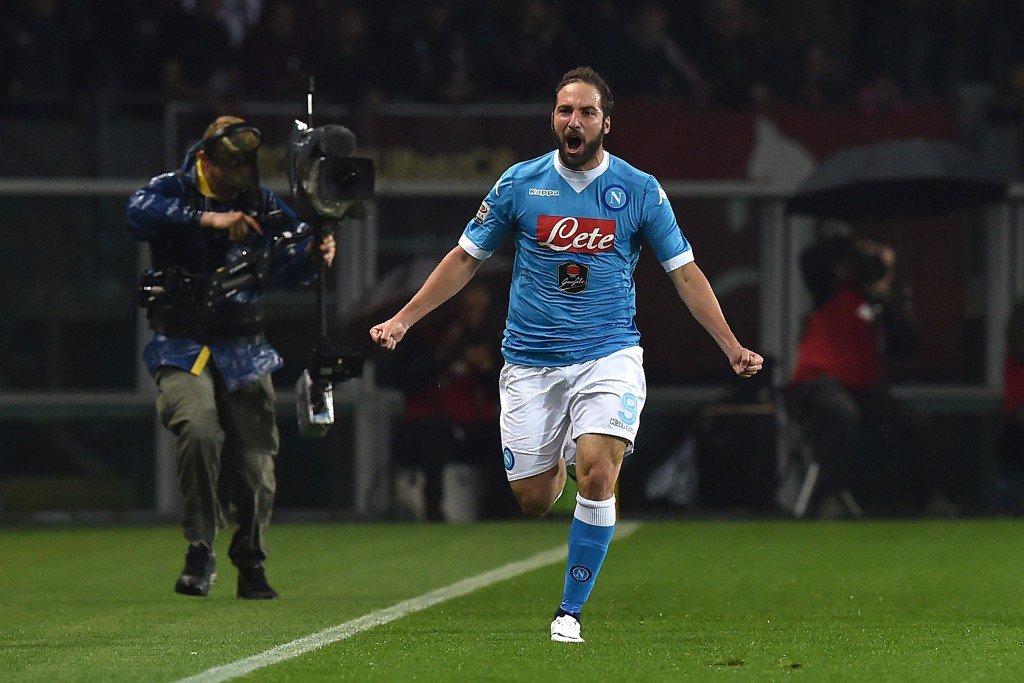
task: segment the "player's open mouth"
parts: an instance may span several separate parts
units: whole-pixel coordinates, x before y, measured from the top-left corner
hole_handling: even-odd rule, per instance
[[[567,152],[572,153],[577,153],[582,150],[584,143],[583,138],[577,133],[568,133],[565,138],[565,144]]]

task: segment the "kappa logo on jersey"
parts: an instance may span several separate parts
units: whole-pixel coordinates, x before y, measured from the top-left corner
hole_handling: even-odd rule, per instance
[[[570,294],[576,294],[585,291],[587,287],[589,274],[589,270],[588,266],[578,263],[569,261],[559,264],[558,269],[558,286],[560,290]]]
[[[585,218],[539,215],[537,223],[537,240],[540,245],[557,252],[594,253],[608,252],[614,250],[616,221],[613,219]]]
[[[659,195],[659,205],[666,201],[668,201],[668,197],[666,193],[660,185],[657,186]]]
[[[529,188],[528,193],[531,196],[552,197],[556,197],[560,196],[560,191],[557,189]]]
[[[474,218],[474,221],[481,225],[483,225],[487,217],[490,212],[490,208],[486,201],[483,201],[480,206]]]

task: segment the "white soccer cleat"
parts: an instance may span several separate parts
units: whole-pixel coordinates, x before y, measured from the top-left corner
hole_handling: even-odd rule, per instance
[[[578,620],[567,614],[554,618],[551,624],[551,641],[581,643],[585,641],[581,637],[581,626]]]

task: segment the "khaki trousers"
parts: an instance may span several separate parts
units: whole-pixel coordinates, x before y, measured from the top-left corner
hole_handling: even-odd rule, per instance
[[[266,557],[265,534],[270,522],[276,489],[275,458],[279,449],[279,436],[274,412],[275,392],[269,375],[229,393],[212,362],[197,376],[175,367],[161,367],[155,376],[159,391],[156,405],[161,421],[176,437],[178,481],[183,500],[183,525],[185,538],[190,542],[202,541],[212,545],[219,530],[225,526],[225,506],[234,506],[239,526],[230,543],[229,558],[238,567],[260,566]]]

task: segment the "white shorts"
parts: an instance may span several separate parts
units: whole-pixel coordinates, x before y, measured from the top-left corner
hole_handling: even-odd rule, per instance
[[[615,352],[603,358],[563,367],[533,367],[505,363],[499,379],[501,409],[500,424],[505,469],[510,482],[542,473],[556,466],[560,457],[564,457],[567,464],[575,463],[576,439],[582,434],[599,434],[615,436],[627,441],[626,455],[631,454],[646,396],[646,382],[642,362],[643,352],[639,345]]]

